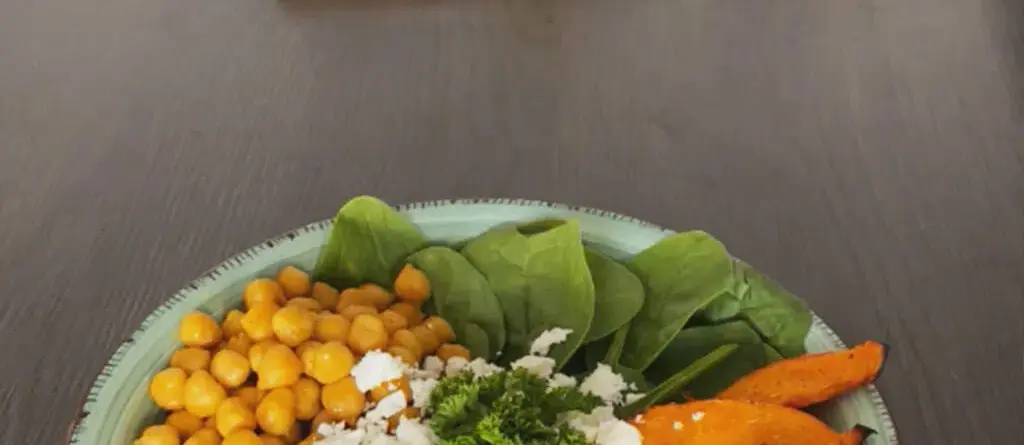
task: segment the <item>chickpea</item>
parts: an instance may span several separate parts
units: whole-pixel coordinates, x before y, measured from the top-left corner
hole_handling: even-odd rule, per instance
[[[312,298],[318,302],[323,309],[329,309],[336,308],[340,299],[339,292],[328,284],[320,282],[318,282],[312,285]]]
[[[264,431],[271,434],[282,436],[288,434],[296,422],[296,400],[295,395],[290,388],[275,388],[268,393],[259,404],[256,411],[256,417],[260,427]]]
[[[256,434],[256,433],[250,430],[238,430],[225,437],[221,445],[263,445],[263,443]]]
[[[323,309],[323,308],[317,300],[307,297],[296,297],[289,300],[286,306],[295,306],[308,311],[315,313]]]
[[[274,337],[273,323],[272,321],[275,314],[278,310],[278,306],[271,303],[263,303],[250,308],[241,321],[244,330],[251,340],[259,342]]]
[[[221,324],[221,328],[224,336],[229,338],[244,332],[241,321],[245,314],[244,312],[237,309],[231,309],[226,315]]]
[[[391,342],[391,346],[399,346],[404,348],[417,357],[417,360],[424,356],[423,346],[420,342],[419,338],[411,331],[406,329],[398,330],[392,335]]]
[[[258,376],[257,387],[266,390],[290,386],[299,380],[304,365],[291,349],[281,344],[274,344],[267,348],[256,371]]]
[[[312,366],[308,374],[323,384],[329,384],[348,376],[355,362],[355,357],[348,347],[339,342],[327,342],[314,350]]]
[[[450,359],[454,357],[460,357],[471,361],[471,355],[469,350],[463,346],[455,344],[444,344],[439,347],[436,353],[437,357],[443,361],[447,362]]]
[[[313,340],[309,340],[298,346],[295,351],[300,360],[303,364],[303,372],[309,375],[313,372],[313,365],[315,361],[315,356],[316,350],[323,344]]]
[[[420,303],[428,299],[430,295],[431,291],[429,280],[423,272],[409,264],[403,267],[395,281],[394,286],[395,291],[399,298],[405,301]]]
[[[311,379],[305,378],[301,378],[291,387],[295,394],[296,406],[296,412],[295,416],[298,420],[307,421],[312,419],[321,411],[320,398],[320,385]]]
[[[226,394],[225,390],[208,371],[201,370],[195,372],[186,380],[184,388],[184,406],[187,411],[201,418],[205,418],[215,414],[218,406],[226,399]]]
[[[336,420],[331,416],[329,412],[325,410],[321,410],[311,421],[311,427],[310,432],[316,433],[321,425],[325,423],[331,423]]]
[[[317,315],[314,330],[314,338],[320,342],[335,341],[345,342],[350,328],[350,320],[341,315],[326,312]]]
[[[173,427],[168,425],[155,425],[147,428],[143,431],[140,440],[142,440],[148,445],[154,445],[158,444],[163,445],[175,445],[180,444],[180,432]]]
[[[315,316],[313,313],[295,306],[287,306],[278,310],[272,317],[272,328],[276,336],[280,342],[288,346],[295,347],[312,337],[315,321]]]
[[[449,343],[455,340],[456,336],[450,324],[445,320],[437,316],[431,316],[424,321],[423,324],[437,335],[438,339],[443,343]]]
[[[401,391],[405,394],[406,400],[412,400],[412,392],[408,380],[404,377],[385,382],[371,389],[370,394],[370,399],[374,402],[378,402],[389,395],[397,391]]]
[[[322,387],[321,394],[321,402],[325,409],[332,418],[349,421],[353,421],[358,418],[361,414],[365,405],[365,401],[364,394],[358,390],[352,377],[347,377]]]
[[[221,341],[222,337],[222,332],[216,321],[207,314],[198,311],[194,311],[185,315],[181,320],[179,327],[179,339],[185,346],[202,347],[210,347],[215,345]]]
[[[377,309],[384,309],[389,305],[393,299],[392,295],[385,288],[373,283],[365,283],[358,289],[368,295],[370,300]]]
[[[426,354],[433,354],[441,344],[441,342],[436,333],[429,328],[423,325],[415,327],[411,330],[423,347],[423,352]]]
[[[216,354],[213,358],[210,367],[210,373],[223,385],[228,388],[235,388],[243,384],[250,375],[250,363],[246,357],[232,349],[224,349]]]
[[[246,356],[253,345],[253,341],[243,332],[230,338],[227,342],[224,349],[232,350]]]
[[[277,275],[276,280],[283,289],[286,295],[290,297],[300,297],[309,295],[311,291],[311,284],[309,275],[305,272],[298,269],[292,266],[286,266],[279,271]]]
[[[237,389],[232,396],[237,398],[246,404],[251,409],[255,409],[261,399],[264,395],[264,392],[253,386],[246,386]]]
[[[285,303],[285,296],[283,288],[275,281],[265,278],[260,278],[249,283],[244,290],[243,297],[246,308],[250,310],[258,306],[265,304],[279,305]]]
[[[220,445],[221,441],[221,437],[214,428],[203,428],[191,436],[189,439],[184,442],[184,445]]]
[[[395,303],[389,309],[400,314],[406,318],[408,326],[414,326],[422,323],[424,317],[419,307],[407,302]]]
[[[264,433],[259,436],[260,440],[261,440],[263,445],[287,445],[285,441],[280,437]]]
[[[166,424],[175,428],[180,434],[182,438],[188,438],[204,427],[203,420],[196,416],[186,411],[176,411],[169,414],[165,421]]]
[[[184,370],[189,374],[197,370],[208,369],[211,357],[211,352],[205,349],[191,347],[187,347],[178,350],[173,353],[170,360],[170,366]]]
[[[356,316],[363,314],[367,314],[376,315],[378,312],[376,308],[372,306],[358,305],[351,305],[346,307],[339,312],[342,316],[352,321]]]
[[[254,430],[257,426],[256,418],[251,408],[245,402],[240,399],[232,397],[221,403],[216,412],[216,422],[217,430],[221,436],[226,437],[232,433],[239,430]]]
[[[339,302],[336,308],[337,312],[341,313],[345,307],[356,305],[369,306],[379,308],[379,305],[383,299],[380,294],[371,290],[359,288],[350,288],[342,291],[339,296]],[[390,299],[389,295],[387,298]]]
[[[391,355],[400,359],[404,363],[408,365],[413,367],[417,366],[419,361],[418,357],[414,354],[408,349],[404,347],[396,345],[391,345],[393,346],[388,347],[387,352]]]
[[[168,368],[156,374],[150,382],[149,390],[149,394],[151,398],[157,406],[165,410],[178,410],[183,408],[185,404],[185,397],[184,393],[188,376],[184,370],[177,368]]]
[[[384,324],[386,330],[390,335],[401,329],[406,329],[408,326],[408,321],[404,316],[390,309],[381,313],[379,316]]]
[[[407,407],[388,418],[388,432],[393,432],[404,419],[415,419],[421,417],[421,412],[419,408],[413,407]]]
[[[375,315],[367,314],[360,314],[353,319],[348,338],[348,346],[357,354],[363,355],[372,350],[383,349],[387,346],[388,340],[388,335],[383,323],[380,318]]]

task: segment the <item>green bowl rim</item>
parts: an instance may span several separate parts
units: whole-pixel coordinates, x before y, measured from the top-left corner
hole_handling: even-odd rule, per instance
[[[230,269],[242,263],[262,250],[292,241],[301,234],[328,230],[332,225],[332,219],[324,219],[270,238],[236,253],[217,265],[209,269],[177,291],[167,300],[152,311],[132,334],[120,344],[105,364],[85,395],[67,430],[65,444],[77,445],[80,430],[88,420],[91,413],[85,411],[85,406],[99,394],[111,372],[119,363],[120,359],[134,343],[134,337],[145,329],[143,328],[186,299],[187,295],[198,290],[206,281],[218,279],[222,270]],[[458,198],[415,202],[394,206],[401,212],[410,212],[425,208],[475,204],[504,205],[527,207],[544,207],[588,214],[631,223],[646,228],[655,229],[668,234],[675,232],[649,222],[615,212],[583,206],[570,205],[546,201],[514,198]],[[896,428],[886,405],[875,385],[869,384],[865,388],[882,423],[882,427],[889,438],[889,445],[899,445]],[[847,347],[835,331],[812,311],[813,327],[826,334],[837,349]]]

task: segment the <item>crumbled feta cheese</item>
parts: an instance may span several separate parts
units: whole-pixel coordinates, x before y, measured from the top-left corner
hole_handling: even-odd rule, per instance
[[[409,383],[412,394],[413,402],[413,406],[417,408],[424,408],[429,402],[430,396],[434,389],[439,383],[437,379],[418,379],[416,380],[411,380]]]
[[[369,351],[350,372],[359,391],[366,392],[385,382],[403,377],[404,364],[398,359],[386,353],[378,351]]]
[[[450,377],[455,375],[463,371],[469,365],[469,361],[461,357],[450,357],[445,366],[445,375]]]
[[[645,397],[646,393],[626,393],[625,396],[625,404],[628,405],[633,403]]]
[[[399,442],[404,445],[432,445],[438,442],[437,438],[429,427],[416,419],[407,419],[403,418],[396,429],[395,434]]]
[[[467,367],[469,371],[473,373],[476,378],[482,378],[503,370],[502,368],[493,364],[489,363],[485,360],[481,358],[477,358],[470,362]]]
[[[385,419],[399,412],[407,406],[407,400],[403,391],[395,391],[382,399],[371,409],[364,414],[364,419],[371,422]]]
[[[577,384],[577,380],[573,377],[560,373],[555,373],[551,378],[548,383],[549,388],[570,387],[575,387]]]
[[[565,414],[562,420],[571,427],[583,433],[589,443],[594,443],[597,438],[600,428],[603,423],[617,421],[612,406],[602,406],[596,408],[589,413],[584,413],[576,411]]]
[[[426,371],[439,374],[443,372],[445,368],[445,364],[439,357],[435,356],[427,356],[423,361],[422,368]]]
[[[642,437],[638,430],[627,423],[620,420],[603,422],[599,427],[595,442],[595,445],[640,445],[642,442]]]
[[[573,330],[569,329],[555,327],[543,332],[535,339],[531,345],[530,352],[531,355],[535,355],[544,356],[548,354],[552,346],[565,342]]]
[[[512,362],[511,367],[515,369],[521,368],[532,374],[545,379],[549,378],[552,374],[556,365],[555,360],[547,357],[544,357],[529,355]]]
[[[674,421],[676,422],[673,422],[673,429],[679,431],[677,430],[682,430],[683,426],[684,426],[682,422],[678,421]]]
[[[364,439],[366,435],[365,431],[361,429],[347,430],[342,422],[333,426],[327,425],[321,425],[317,432],[324,438],[315,441],[314,445],[359,445]]]
[[[624,379],[619,375],[613,372],[611,367],[603,363],[599,363],[593,373],[584,379],[579,388],[581,392],[588,394],[592,394],[602,399],[605,403],[612,404],[621,404],[623,399],[622,392],[626,390],[628,386]]]

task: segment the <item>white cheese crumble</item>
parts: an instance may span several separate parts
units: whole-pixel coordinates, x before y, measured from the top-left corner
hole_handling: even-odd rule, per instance
[[[641,399],[647,395],[644,393],[625,393],[624,403],[627,405],[631,404]]]
[[[492,364],[481,358],[477,358],[470,362],[467,367],[468,371],[473,373],[476,378],[482,378],[501,371],[504,369],[496,365]]]
[[[430,396],[434,389],[439,383],[437,379],[418,379],[416,380],[411,380],[409,383],[412,394],[413,402],[413,406],[417,408],[425,408],[429,402]]]
[[[589,443],[594,443],[597,438],[600,427],[603,423],[617,420],[614,415],[613,407],[609,406],[602,406],[596,408],[589,413],[584,413],[577,411],[570,412],[563,416],[563,421],[573,428],[583,433]]]
[[[599,427],[594,445],[640,445],[642,442],[642,437],[638,430],[627,423],[620,420],[602,422]]]
[[[548,383],[548,387],[552,389],[562,387],[575,387],[577,384],[577,380],[573,377],[560,373],[555,373],[551,378]]]
[[[623,400],[622,393],[629,387],[624,379],[619,375],[612,371],[611,367],[603,363],[599,363],[594,371],[587,377],[583,381],[579,387],[580,391],[586,394],[591,394],[600,398],[607,404],[621,404]]]
[[[565,342],[569,336],[573,331],[570,329],[556,327],[543,332],[532,342],[530,350],[530,355],[534,355],[545,356],[549,353],[552,346]]]
[[[469,361],[461,357],[450,357],[445,365],[445,375],[450,377],[455,375],[463,371],[469,365]]]
[[[402,391],[395,391],[382,399],[371,409],[365,413],[364,418],[371,422],[385,419],[399,412],[407,406],[406,394]]]
[[[547,357],[531,356],[525,356],[511,363],[511,368],[516,369],[521,368],[534,375],[545,379],[550,378],[556,365],[555,360]]]
[[[402,377],[405,366],[400,360],[388,354],[375,350],[367,353],[351,371],[352,376],[358,389],[362,392],[366,392],[376,387],[385,382]]]
[[[445,370],[445,363],[439,358],[435,356],[427,356],[423,361],[422,369],[427,372],[438,376]]]
[[[432,445],[438,442],[438,438],[434,434],[432,430],[426,425],[415,419],[407,419],[403,418],[399,423],[395,431],[395,435],[400,443],[407,445]]]

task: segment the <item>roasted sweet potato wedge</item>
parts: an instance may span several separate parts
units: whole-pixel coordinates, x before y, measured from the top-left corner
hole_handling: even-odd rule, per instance
[[[884,344],[869,341],[847,350],[803,356],[776,362],[743,377],[717,395],[717,399],[745,401],[801,408],[825,401],[873,381],[881,371],[888,349]]]
[[[799,410],[782,406],[758,404],[740,401],[724,400],[706,400],[655,407],[636,417],[631,422],[642,435],[644,445],[859,445],[872,431],[865,427],[857,427],[840,435],[811,415]]]

